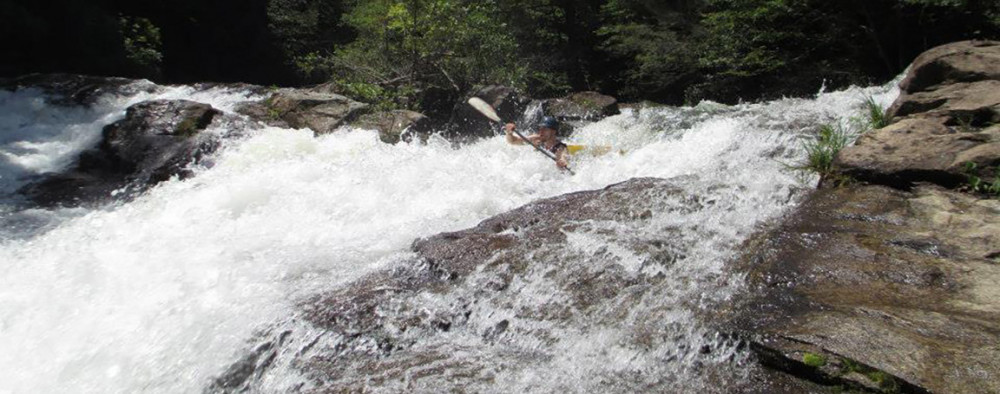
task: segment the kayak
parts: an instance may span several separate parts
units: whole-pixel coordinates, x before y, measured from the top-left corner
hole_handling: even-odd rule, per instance
[[[612,151],[614,149],[610,146],[604,145],[589,145],[567,144],[567,152],[572,155],[581,154],[588,154],[598,156],[606,154]],[[618,153],[624,153],[623,151]]]

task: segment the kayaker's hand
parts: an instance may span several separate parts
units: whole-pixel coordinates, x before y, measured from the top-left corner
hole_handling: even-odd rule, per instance
[[[514,123],[507,123],[505,126],[505,130],[506,134],[510,135],[514,130],[516,126],[515,125]]]
[[[556,165],[561,169],[567,169],[568,167],[568,162],[564,159],[560,159],[556,161]]]

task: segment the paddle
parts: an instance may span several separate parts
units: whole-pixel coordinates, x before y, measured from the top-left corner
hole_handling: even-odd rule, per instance
[[[501,119],[493,108],[488,103],[477,97],[473,97],[468,100],[469,104],[479,112],[491,120],[500,124],[504,124]],[[535,144],[521,133],[515,129],[513,132],[524,141],[554,161],[558,162],[558,158],[551,152]],[[572,175],[576,174],[566,166],[564,169]]]

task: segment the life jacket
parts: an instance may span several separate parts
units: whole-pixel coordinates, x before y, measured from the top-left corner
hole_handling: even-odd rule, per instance
[[[556,154],[558,154],[559,150],[563,149],[567,149],[567,145],[561,142],[562,141],[557,141],[557,143],[552,146],[552,147],[548,149],[551,153]]]

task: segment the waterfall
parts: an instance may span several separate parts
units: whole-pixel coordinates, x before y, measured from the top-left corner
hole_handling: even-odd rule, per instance
[[[642,223],[590,223],[587,229],[567,234],[569,249],[555,252],[583,262],[598,255],[634,275],[665,275],[664,285],[639,298],[617,324],[570,315],[560,324],[544,328],[554,339],[510,338],[504,347],[486,346],[479,332],[502,317],[513,324],[543,324],[516,317],[516,303],[544,302],[558,296],[541,273],[518,279],[523,300],[484,300],[465,326],[417,344],[451,350],[454,362],[490,372],[487,381],[443,380],[434,384],[372,383],[369,389],[435,391],[457,388],[472,391],[591,391],[613,387],[639,390],[660,380],[669,387],[697,389],[707,377],[699,365],[714,362],[696,357],[698,346],[725,342],[697,323],[697,305],[725,302],[741,291],[739,278],[728,278],[725,268],[740,242],[762,225],[793,208],[817,180],[789,170],[787,165],[803,160],[802,139],[811,137],[819,123],[848,122],[869,95],[886,104],[899,93],[893,85],[820,93],[815,97],[730,106],[707,102],[691,107],[636,108],[577,129],[569,142],[613,147],[611,154],[573,156],[574,177],[558,171],[550,160],[527,148],[507,145],[501,135],[457,147],[438,136],[423,142],[380,143],[376,131],[346,129],[316,137],[311,131],[261,127],[227,143],[193,178],[163,182],[136,199],[96,208],[42,209],[22,200],[15,191],[41,174],[66,168],[78,153],[99,143],[101,127],[122,117],[128,105],[155,98],[178,98],[207,103],[231,114],[236,103],[255,98],[237,88],[160,87],[128,96],[107,95],[88,108],[55,105],[41,90],[0,91],[0,327],[0,393],[62,393],[198,392],[256,346],[266,332],[292,332],[287,349],[261,377],[254,391],[269,392],[308,388],[323,384],[307,377],[295,359],[336,345],[336,339],[295,317],[303,299],[341,287],[363,275],[407,262],[414,239],[470,227],[487,218],[543,198],[599,188],[640,176],[667,179],[702,204],[694,211],[671,211],[673,196],[664,196],[663,210]],[[676,236],[669,245],[681,257],[668,264],[645,264],[646,255],[619,247],[625,237],[656,237],[669,227]],[[659,337],[649,349],[635,347],[636,326],[656,323],[656,335],[676,334],[676,339]],[[475,293],[459,287],[454,293],[406,301],[433,309]],[[720,363],[741,357],[734,347],[718,355]],[[365,371],[358,369],[344,379],[364,380]]]

